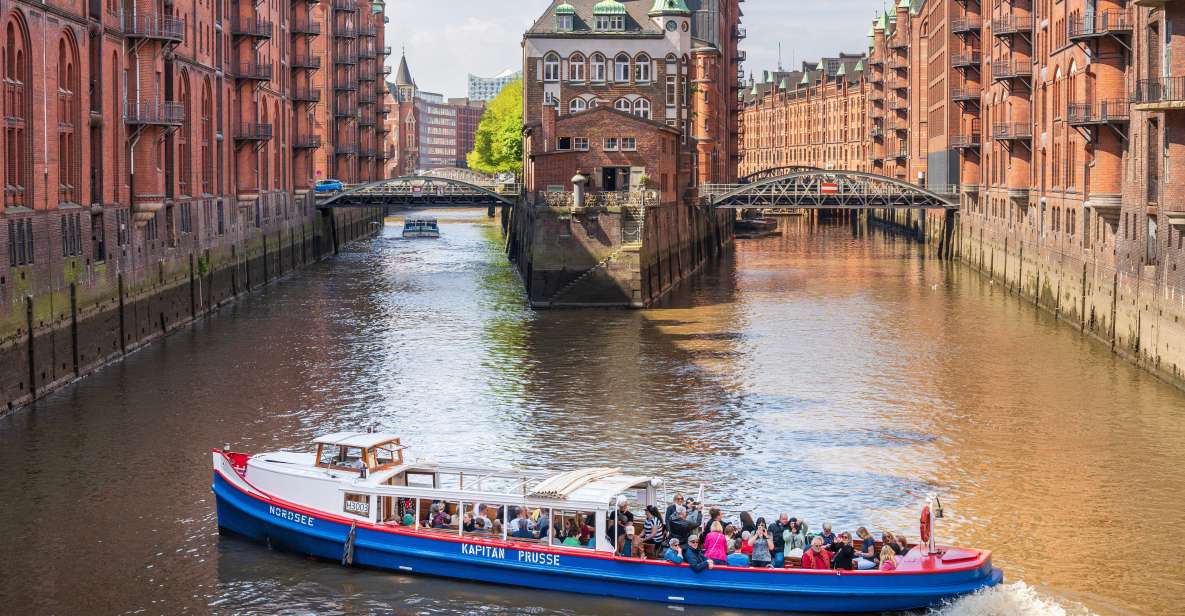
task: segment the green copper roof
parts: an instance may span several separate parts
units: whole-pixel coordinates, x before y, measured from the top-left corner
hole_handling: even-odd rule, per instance
[[[555,8],[555,15],[576,15],[576,10],[572,5],[565,2],[566,3],[562,3]]]
[[[690,14],[691,12],[684,0],[655,0],[654,6],[649,13],[651,15],[678,13],[681,14]]]
[[[767,83],[773,83],[773,73],[769,71],[763,71],[764,77],[764,82]]]
[[[751,93],[754,96],[758,95],[759,91],[757,86],[755,83],[752,88]]]
[[[879,16],[875,23],[874,29],[878,30],[885,30],[888,24],[888,20],[887,13]]]
[[[810,84],[809,73],[804,72],[802,78],[799,83],[801,85],[808,85]]]
[[[897,8],[901,8],[908,9],[910,8],[910,0],[900,0],[899,4],[898,2]]]
[[[788,78],[784,77],[781,81],[779,85],[779,89],[782,90],[788,90],[789,88],[789,83]]]
[[[616,0],[602,0],[602,1],[593,6],[593,15],[626,15],[627,13],[625,6]]]
[[[817,65],[815,70],[821,71],[825,70],[825,66],[823,62],[821,60]]]
[[[839,68],[836,74],[838,76],[845,76],[846,74],[846,65],[841,63]]]
[[[857,72],[861,72],[865,70],[864,66],[863,59],[862,59],[858,61],[853,70]]]

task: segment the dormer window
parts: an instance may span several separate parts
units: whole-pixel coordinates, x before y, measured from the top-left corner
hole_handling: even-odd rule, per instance
[[[572,15],[557,15],[557,30],[561,32],[571,32],[574,28],[574,19]]]
[[[595,20],[595,28],[599,31],[613,31],[620,32],[625,30],[625,20],[623,15],[598,15]]]

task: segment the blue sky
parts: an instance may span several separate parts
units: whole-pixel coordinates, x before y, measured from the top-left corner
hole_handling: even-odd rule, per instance
[[[549,4],[546,0],[388,0],[386,10],[391,22],[387,28],[387,43],[395,49],[390,63],[397,65],[401,46],[406,45],[413,76],[421,88],[453,96],[465,96],[467,87],[467,73],[490,75],[521,65],[521,34]],[[874,13],[885,6],[884,0],[747,0],[742,5],[749,37],[742,45],[749,55],[744,70],[756,72],[777,66],[779,40],[783,45],[783,62],[788,68],[792,60],[814,59],[842,51],[857,52],[865,50],[867,31]]]

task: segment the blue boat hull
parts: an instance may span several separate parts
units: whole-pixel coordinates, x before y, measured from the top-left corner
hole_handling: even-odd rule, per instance
[[[608,557],[591,553],[587,556],[559,550],[517,549],[512,544],[463,540],[449,536],[390,531],[359,525],[355,530],[352,564],[378,569],[540,589],[674,604],[785,611],[840,612],[872,612],[914,609],[933,606],[1002,582],[1002,572],[992,567],[990,558],[977,567],[951,572],[913,574],[822,573],[716,569],[697,574],[686,567]],[[287,551],[341,561],[352,525],[341,520],[328,519],[294,507],[281,507],[239,489],[216,472],[213,480],[219,528]]]

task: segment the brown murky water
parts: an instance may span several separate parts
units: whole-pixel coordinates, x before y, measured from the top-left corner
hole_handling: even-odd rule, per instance
[[[226,442],[247,452],[299,446],[316,433],[376,424],[438,458],[563,469],[608,461],[694,487],[707,478],[710,500],[771,515],[784,509],[811,521],[901,530],[915,537],[918,502],[931,489],[944,495],[949,518],[940,533],[954,542],[992,548],[1011,585],[951,607],[950,614],[1180,613],[1185,571],[1173,532],[1185,524],[1185,395],[1110,355],[1106,349],[964,269],[928,257],[922,247],[878,233],[787,219],[783,237],[741,242],[730,256],[654,311],[529,312],[523,305],[520,283],[501,255],[497,227],[480,212],[442,212],[443,239],[403,242],[395,222],[383,234],[231,308],[0,422],[0,611],[16,614],[146,613],[649,614],[668,611],[659,605],[543,593],[340,568],[216,534],[207,451]]]

